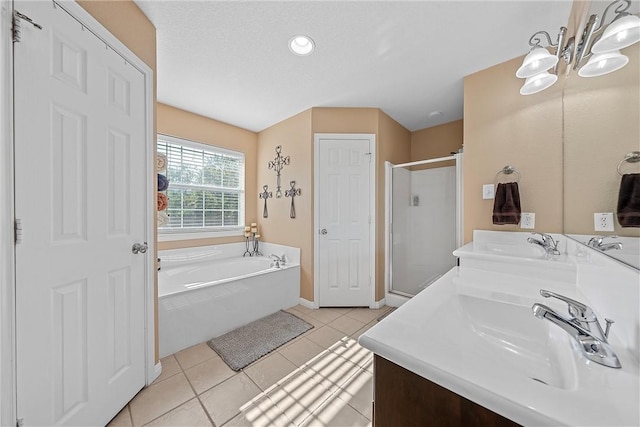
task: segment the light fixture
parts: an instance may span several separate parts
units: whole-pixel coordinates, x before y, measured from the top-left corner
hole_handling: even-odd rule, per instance
[[[613,51],[593,55],[589,58],[588,62],[578,70],[578,75],[582,77],[596,77],[610,73],[618,70],[625,66],[628,62],[629,58],[618,51]]]
[[[289,40],[289,48],[291,51],[293,53],[300,56],[305,56],[310,55],[313,51],[315,47],[314,41],[310,37],[303,35],[296,35]]]
[[[584,29],[581,40],[576,50],[574,70],[579,70],[578,75],[585,77],[592,77],[606,74],[617,70],[626,65],[629,59],[618,51],[640,41],[640,18],[627,12],[631,4],[630,0],[615,0],[606,7],[601,20],[597,15],[591,15]],[[616,15],[610,24],[604,29],[607,15],[613,7]],[[584,59],[588,59],[587,63],[583,65]],[[581,73],[583,68],[588,68]]]
[[[520,95],[529,95],[537,93],[546,89],[554,84],[558,78],[556,74],[552,74],[545,70],[542,72],[526,78],[525,82],[520,91]]]
[[[569,39],[566,45],[564,44],[567,28],[561,26],[558,36],[556,45],[553,43],[549,34],[545,31],[539,31],[532,35],[529,41],[531,48],[530,52],[525,57],[522,64],[515,73],[517,77],[526,79],[524,84],[520,90],[521,95],[530,95],[541,91],[553,85],[557,80],[557,65],[561,57],[567,64],[571,62],[572,56],[573,38]],[[542,37],[546,37],[547,47],[542,46]],[[553,55],[549,50],[549,48],[556,49]],[[553,68],[552,74],[548,70]]]

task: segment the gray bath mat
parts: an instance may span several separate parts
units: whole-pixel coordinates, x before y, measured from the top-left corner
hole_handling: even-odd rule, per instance
[[[212,339],[206,343],[235,371],[238,371],[251,363],[312,328],[312,325],[292,314],[280,311],[250,323],[218,337]]]

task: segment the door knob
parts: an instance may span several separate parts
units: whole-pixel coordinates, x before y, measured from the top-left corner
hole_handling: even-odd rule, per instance
[[[142,244],[138,243],[134,243],[132,247],[132,253],[135,254],[141,253],[143,254],[147,252],[148,248],[147,242],[145,242]]]
[[[321,229],[319,232],[321,235],[326,235],[328,232],[326,228]]]

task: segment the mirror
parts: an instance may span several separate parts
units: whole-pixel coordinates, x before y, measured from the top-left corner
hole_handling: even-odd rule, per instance
[[[616,215],[621,178],[621,174],[640,173],[640,162],[634,163],[623,160],[628,153],[640,150],[640,42],[623,49],[621,53],[629,57],[629,63],[624,68],[604,76],[589,78],[579,77],[574,70],[566,80],[563,94],[564,128],[564,209],[563,228],[566,235],[585,244],[591,241],[591,246],[597,246],[599,240],[590,240],[595,236],[620,236],[620,238],[605,237],[600,243],[606,254],[640,270],[640,228],[621,227]],[[594,213],[613,212],[613,231],[595,231]],[[589,15],[596,13],[601,19],[604,10],[610,2],[593,1]],[[629,13],[638,14],[640,1],[633,1]],[[615,14],[610,11],[604,24],[610,23]]]

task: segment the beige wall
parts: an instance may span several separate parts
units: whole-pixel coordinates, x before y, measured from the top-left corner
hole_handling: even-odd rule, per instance
[[[156,111],[155,107],[157,96],[156,74],[157,70],[156,55],[156,29],[134,2],[130,0],[81,0],[77,2],[99,22],[151,68],[153,72],[153,134],[156,135]],[[158,335],[157,312],[157,272],[154,272],[155,294],[155,316],[156,320],[155,329],[155,359],[158,360]],[[158,257],[156,251],[154,258]]]
[[[268,211],[268,218],[262,218],[263,201],[260,200],[257,208],[259,229],[264,241],[301,248],[301,274],[300,297],[313,302],[313,192],[313,162],[312,127],[311,120],[312,110],[309,109],[260,132],[258,136],[257,163],[257,186],[261,192],[263,185],[268,185],[268,189],[274,196],[267,201]],[[282,198],[276,198],[276,171],[268,169],[268,162],[276,157],[275,148],[278,144],[282,146],[281,156],[290,156],[290,164],[282,168],[281,177]],[[296,188],[301,188],[301,195],[295,198],[296,219],[289,218],[290,198],[284,197],[284,193],[292,180],[296,181]],[[254,196],[258,201],[258,191]]]
[[[451,152],[456,152],[463,146],[463,120],[459,120],[412,132],[411,135],[411,161],[416,161],[449,156]],[[443,164],[438,165],[443,167]]]
[[[468,76],[464,80],[464,242],[471,242],[473,229],[521,231],[517,225],[492,225],[493,200],[482,200],[482,185],[494,183],[496,173],[507,165],[513,165],[521,174],[520,189],[522,211],[535,213],[536,230],[555,233],[562,232],[562,207],[563,203],[562,164],[562,84],[557,84],[538,94],[523,96],[518,93],[524,81],[515,77],[515,72],[524,57],[519,57]],[[498,181],[507,183],[510,179],[501,174]]]
[[[314,247],[313,213],[314,133],[360,133],[376,135],[377,159],[377,179],[376,183],[377,195],[376,214],[377,218],[376,259],[376,300],[384,299],[384,161],[388,160],[397,163],[409,161],[410,155],[410,132],[401,126],[387,115],[376,108],[312,108],[262,131],[258,135],[258,168],[257,175],[259,191],[266,183],[274,194],[274,198],[268,200],[269,218],[261,218],[262,202],[257,207],[259,215],[258,222],[265,241],[301,247],[301,297],[310,301],[314,301],[314,286],[313,267]],[[268,161],[274,158],[276,145],[282,145],[282,155],[291,157],[290,165],[282,169],[282,181],[283,191],[287,188],[289,181],[296,180],[296,186],[302,189],[302,195],[296,198],[296,219],[289,219],[290,198],[275,199],[275,172],[267,167]]]
[[[565,117],[564,122],[564,182],[565,186],[564,223],[564,232],[574,234],[613,234],[609,232],[595,232],[593,214],[597,212],[613,212],[615,218],[620,180],[617,170],[618,164],[628,152],[640,150],[640,43],[622,50],[631,60],[623,69],[607,75],[595,78],[581,78],[574,74],[567,79],[564,94]],[[640,236],[640,228],[622,228],[614,218],[615,234],[625,236]],[[638,164],[623,163],[620,170],[624,173],[639,173],[640,169]]]
[[[385,226],[386,222],[385,211],[385,192],[386,188],[385,175],[385,161],[395,164],[405,163],[411,161],[411,133],[405,128],[380,110],[378,116],[377,157],[376,202],[376,275],[375,279],[376,293],[376,300],[378,301],[385,297],[385,255],[386,251],[385,242]]]
[[[258,137],[256,133],[189,112],[163,104],[157,103],[158,133],[203,143],[244,153],[245,157],[245,224],[256,222],[256,214],[258,195],[256,184],[257,156],[257,145]],[[158,250],[209,245],[244,241],[242,236],[222,238],[196,239],[182,241],[158,242]]]

